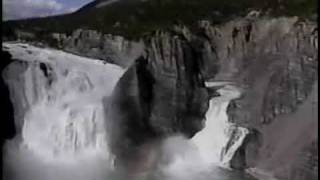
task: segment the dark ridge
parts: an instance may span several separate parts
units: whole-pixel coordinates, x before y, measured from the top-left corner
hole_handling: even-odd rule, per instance
[[[2,57],[0,67],[0,74],[1,72],[0,81],[0,100],[1,98],[0,105],[1,103],[0,108],[1,130],[1,151],[2,153],[4,142],[8,139],[12,139],[16,134],[16,130],[14,120],[14,114],[12,102],[11,103],[10,97],[9,90],[2,76],[2,73],[6,66],[7,67],[12,61],[12,56],[6,51],[2,51]],[[0,159],[1,161],[1,168],[2,166],[2,159]],[[2,167],[1,169],[1,177],[2,175]]]
[[[262,135],[258,130],[254,129],[249,129],[249,133],[245,138],[242,145],[239,148],[235,153],[234,156],[230,162],[230,163],[231,168],[238,170],[243,170],[247,168],[248,168],[247,155],[253,156],[253,157],[257,155],[258,154],[258,150],[261,146],[263,139],[262,140]],[[230,141],[228,144],[229,145]]]
[[[271,16],[298,16],[304,18],[308,18],[317,13],[317,0],[269,0],[262,2],[259,0],[226,0],[222,1],[218,0],[150,0],[146,1],[134,0],[121,0],[100,8],[94,8],[98,3],[109,0],[98,0],[88,4],[74,13],[42,18],[33,18],[29,19],[4,22],[3,31],[3,36],[8,36],[13,37],[12,32],[17,29],[35,33],[36,35],[53,33],[53,32],[69,34],[78,28],[96,30],[103,33],[120,35],[134,39],[158,29],[165,29],[172,26],[176,21],[191,27],[198,21],[202,19],[210,20],[212,23],[217,24],[236,17],[246,15],[251,9],[260,10]]]
[[[2,57],[0,70],[1,72],[0,82],[1,108],[0,106],[1,112],[1,119],[3,123],[1,127],[4,128],[1,130],[2,134],[2,140],[6,139],[10,139],[14,137],[16,132],[14,122],[13,106],[12,105],[8,88],[2,76],[2,73],[6,66],[7,67],[12,61],[12,57],[8,52],[4,51],[2,51]]]
[[[142,108],[143,113],[146,117],[143,118],[143,122],[147,125],[147,128],[151,128],[152,127],[148,127],[148,121],[147,117],[149,117],[151,112],[151,106],[153,98],[153,85],[155,82],[152,75],[146,68],[148,63],[147,60],[142,57],[140,57],[140,58],[136,60],[136,66],[137,66],[136,70],[138,81],[139,93],[139,97],[141,102]]]
[[[252,27],[252,25],[250,24],[246,27],[247,33],[245,35],[246,42],[249,42],[251,37]]]
[[[240,30],[239,29],[235,27],[232,32],[232,37],[234,40],[237,36]]]
[[[100,3],[111,1],[112,0],[96,0],[94,1],[89,3],[85,5],[79,9],[75,12],[72,14],[75,14],[87,11],[88,10],[95,10],[92,8],[94,8]]]
[[[47,67],[45,63],[40,63],[40,68],[43,72],[45,76],[46,77],[50,76],[49,75]]]
[[[155,81],[152,74],[147,70],[148,61],[142,57],[141,57],[136,60],[136,71],[138,82],[137,80],[139,92],[138,97],[138,98],[140,102],[139,103],[141,107],[142,114],[141,121],[141,131],[143,131],[148,132],[148,133],[150,137],[154,137],[156,136],[151,127],[149,121],[148,123],[148,118],[150,117],[153,98],[153,85]],[[142,137],[138,137],[139,138],[135,141],[138,142],[142,139]]]

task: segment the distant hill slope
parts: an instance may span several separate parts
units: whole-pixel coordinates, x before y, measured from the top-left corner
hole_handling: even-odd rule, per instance
[[[22,29],[25,31],[37,32],[38,34],[51,32],[70,33],[76,29],[80,28],[97,30],[101,32],[122,35],[128,37],[136,37],[148,32],[161,28],[165,28],[171,26],[174,22],[179,22],[190,25],[201,19],[206,19],[210,20],[214,23],[218,23],[226,20],[246,13],[251,9],[255,9],[262,10],[275,16],[282,15],[295,15],[303,17],[307,17],[316,12],[317,4],[317,0],[268,0],[266,1],[256,0],[169,0],[97,0],[86,5],[74,13],[70,14],[41,18],[36,18],[23,20],[9,21],[5,22],[3,28],[3,36],[5,36],[15,29]],[[107,5],[96,8],[97,4],[106,3]]]
[[[77,13],[85,11],[89,10],[87,9],[98,8],[103,7],[109,5],[118,1],[120,0],[96,0],[94,1],[89,3],[85,5],[78,10],[77,9]]]

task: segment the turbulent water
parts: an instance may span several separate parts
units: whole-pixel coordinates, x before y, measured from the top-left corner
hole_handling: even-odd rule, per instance
[[[198,133],[192,140],[198,148],[201,156],[206,162],[219,164],[224,166],[228,166],[228,164],[235,152],[241,145],[244,139],[248,133],[248,130],[244,128],[238,127],[234,124],[228,122],[228,116],[226,112],[229,104],[230,100],[237,98],[241,95],[240,90],[234,86],[225,83],[224,87],[218,91],[221,96],[213,99],[210,102],[209,110],[206,115],[206,124],[205,129]],[[226,146],[228,141],[235,141],[230,147]],[[234,133],[236,135],[235,139],[230,139]],[[221,85],[221,83],[217,83],[216,85]]]
[[[55,50],[38,48],[25,44],[5,43],[3,48],[9,51],[17,61],[13,63],[5,70],[4,75],[9,87],[15,110],[15,122],[20,132],[14,139],[6,143],[4,157],[5,169],[5,179],[11,180],[49,180],[53,179],[66,180],[76,179],[81,180],[96,180],[137,179],[194,180],[244,180],[249,179],[244,174],[226,169],[228,163],[248,132],[244,129],[228,122],[226,110],[231,99],[240,97],[240,91],[236,86],[224,84],[219,91],[221,96],[211,100],[209,109],[206,116],[206,127],[193,138],[189,140],[181,136],[168,138],[152,148],[146,156],[154,154],[160,158],[153,162],[157,164],[151,171],[129,177],[114,169],[113,168],[113,156],[109,152],[105,129],[102,99],[110,96],[117,82],[125,70],[115,65],[105,64],[100,61],[81,57]],[[207,86],[215,86],[211,84]]]

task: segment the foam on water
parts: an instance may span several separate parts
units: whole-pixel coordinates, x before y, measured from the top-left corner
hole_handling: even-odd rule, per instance
[[[106,139],[104,109],[102,100],[106,97],[110,96],[117,81],[123,74],[124,70],[117,66],[109,64],[104,64],[100,61],[81,57],[55,50],[39,48],[25,44],[11,44],[5,43],[4,45],[10,52],[15,60],[19,58],[20,62],[26,61],[27,63],[18,63],[9,65],[5,73],[7,77],[6,80],[9,86],[12,100],[15,107],[15,112],[20,115],[15,119],[16,124],[22,124],[21,132],[22,142],[20,143],[21,147],[26,148],[37,156],[45,161],[57,161],[70,162],[88,156],[92,156],[101,155],[101,158],[111,158],[112,155],[108,153],[108,148]],[[18,71],[19,67],[24,69]]]
[[[230,161],[234,155],[237,149],[241,146],[244,139],[249,132],[247,129],[240,127],[228,121],[227,108],[232,99],[240,98],[241,92],[236,86],[230,85],[225,82],[223,83],[220,82],[216,84],[211,83],[211,86],[219,86],[224,85],[224,87],[218,90],[220,97],[213,98],[210,102],[209,110],[206,115],[206,121],[205,128],[194,137],[192,141],[197,147],[200,153],[201,157],[205,162],[210,163],[216,164],[221,166],[228,167]],[[233,144],[229,147],[228,144]],[[233,143],[229,142],[233,140]]]
[[[176,179],[192,179],[192,175],[205,174],[219,167],[229,168],[229,163],[236,151],[242,144],[244,139],[248,133],[247,129],[239,127],[228,121],[228,116],[226,112],[229,102],[233,99],[238,98],[241,94],[240,90],[236,87],[225,82],[225,83],[214,84],[218,86],[224,85],[224,87],[218,90],[220,97],[213,98],[210,102],[209,110],[206,115],[206,121],[205,128],[194,136],[190,141],[181,136],[173,137],[166,140],[163,146],[164,150],[162,151],[165,155],[163,156],[169,156],[169,163],[162,167],[162,171],[167,175]]]

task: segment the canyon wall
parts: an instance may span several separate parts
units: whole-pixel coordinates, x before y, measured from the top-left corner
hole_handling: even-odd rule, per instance
[[[288,18],[262,18],[249,17],[237,19],[221,25],[213,26],[207,21],[200,21],[197,29],[192,31],[183,26],[176,26],[169,32],[158,31],[151,35],[151,41],[145,40],[147,62],[157,68],[151,68],[151,77],[156,77],[155,82],[160,84],[163,82],[170,83],[172,78],[164,73],[173,69],[185,69],[189,77],[195,73],[205,81],[231,81],[243,89],[242,97],[232,101],[228,109],[229,120],[239,126],[244,127],[250,130],[249,134],[231,161],[231,167],[238,169],[243,169],[252,167],[259,168],[272,172],[274,176],[280,179],[314,179],[318,176],[317,171],[317,127],[317,102],[315,96],[316,92],[312,89],[317,85],[318,47],[317,26],[314,22],[302,21],[296,17]],[[154,86],[153,94],[160,104],[166,102],[167,98],[177,97],[174,95],[164,94],[163,84],[159,86]],[[295,115],[309,102],[312,111],[306,111],[306,116]],[[164,111],[169,113],[173,110],[167,105],[157,108],[160,115],[163,107],[166,107]],[[189,58],[193,60],[191,72],[184,64],[190,62]],[[179,44],[172,46],[172,42],[184,42],[183,47]],[[168,116],[165,120],[174,122],[174,118]],[[192,120],[188,120],[188,124],[196,126]],[[179,93],[184,93],[184,88],[190,89],[182,86]],[[161,98],[157,99],[158,90],[162,94]],[[180,57],[183,57],[183,61],[179,61]],[[206,103],[202,101],[202,107]],[[183,83],[183,79],[178,79]]]
[[[58,35],[61,48],[73,53],[103,59],[129,69],[117,84],[114,101],[122,106],[110,108],[117,114],[121,114],[122,110],[127,112],[124,117],[117,117],[120,123],[113,126],[128,125],[128,120],[134,118],[133,124],[123,132],[114,132],[114,136],[130,136],[128,143],[137,144],[148,140],[140,137],[155,137],[180,132],[191,138],[203,127],[204,115],[207,109],[210,97],[218,96],[215,88],[207,89],[204,83],[209,81],[226,81],[234,83],[244,91],[241,97],[232,101],[228,107],[229,121],[241,127],[249,129],[249,133],[231,161],[231,167],[237,169],[256,168],[272,172],[276,178],[287,180],[308,180],[317,178],[317,148],[317,103],[316,99],[318,58],[318,32],[316,23],[300,19],[296,17],[283,17],[275,18],[249,16],[245,18],[239,18],[220,25],[211,25],[209,21],[199,21],[198,25],[191,29],[181,25],[176,25],[168,31],[157,31],[145,37],[136,43],[103,35],[93,31],[79,30],[68,37]],[[134,134],[138,130],[143,130],[144,134]]]
[[[197,62],[199,57],[186,40],[177,38],[174,34],[163,32],[158,32],[155,36],[147,40],[150,44],[146,51],[146,55],[139,58],[132,67],[130,67],[121,79],[115,89],[111,107],[108,113],[110,113],[114,123],[112,128],[107,132],[111,132],[115,129],[116,132],[112,133],[110,141],[113,141],[112,147],[116,148],[116,154],[122,153],[118,157],[123,157],[135,151],[131,149],[153,139],[172,136],[180,133],[188,137],[192,137],[203,128],[203,123],[209,104],[209,93],[205,86],[204,79],[201,74]],[[123,143],[124,138],[128,140],[127,144]],[[129,151],[126,147],[131,148]]]

